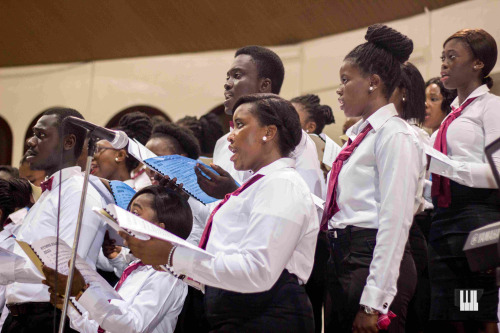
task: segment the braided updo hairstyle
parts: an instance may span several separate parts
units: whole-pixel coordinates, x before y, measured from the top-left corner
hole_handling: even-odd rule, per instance
[[[124,131],[130,139],[135,139],[144,145],[148,141],[152,131],[152,123],[150,118],[145,113],[136,111],[127,114],[120,118],[119,122],[119,126],[114,129]],[[127,169],[129,172],[136,168],[139,164],[138,160],[131,156],[128,156],[125,161]]]
[[[287,157],[295,148],[300,142],[302,135],[302,131],[299,116],[292,104],[288,101],[275,94],[251,94],[239,98],[234,105],[234,111],[242,104],[249,103],[253,105],[252,111],[262,126],[273,125],[277,127],[279,139],[278,144],[282,156]]]
[[[201,151],[201,154],[210,156],[213,154],[216,143],[218,139],[224,135],[223,129],[216,115],[212,113],[208,113],[198,119],[192,116],[186,116],[175,123],[182,127],[187,128],[192,131],[196,138],[198,139]]]
[[[200,149],[197,138],[194,135],[191,130],[187,128],[181,127],[175,124],[165,122],[160,124],[156,125],[153,129],[150,139],[157,138],[161,138],[169,141],[177,155],[185,153],[189,158],[197,160],[200,154]]]
[[[391,28],[381,24],[376,24],[369,27],[365,36],[367,42],[356,47],[345,57],[344,61],[349,61],[358,66],[362,72],[368,75],[377,74],[385,85],[382,87],[385,98],[389,99],[399,82],[401,75],[401,64],[408,60],[413,50],[413,43],[411,39],[397,31]]]
[[[308,121],[313,121],[317,124],[314,133],[318,135],[321,134],[325,126],[329,124],[335,123],[334,115],[330,106],[326,105],[320,105],[320,99],[318,95],[312,94],[308,94],[300,96],[291,99],[291,103],[301,104],[304,108],[308,115]]]
[[[0,221],[0,229],[2,228],[3,224],[9,215],[13,213],[16,209],[25,207],[30,205],[31,201],[31,196],[32,190],[28,180],[24,179],[16,179],[6,180],[0,179],[0,210],[2,211],[2,215]]]

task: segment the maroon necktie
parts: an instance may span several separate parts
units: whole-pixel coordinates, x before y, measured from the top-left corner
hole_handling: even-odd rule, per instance
[[[368,124],[356,137],[354,141],[349,139],[347,146],[339,153],[332,166],[331,172],[329,180],[328,188],[324,212],[321,220],[320,229],[324,231],[328,230],[328,220],[334,216],[339,210],[336,199],[337,193],[338,177],[340,172],[343,165],[343,162],[349,158],[357,146],[361,143],[364,138],[372,128],[371,124]]]
[[[434,148],[447,156],[447,143],[446,136],[448,128],[453,121],[460,116],[462,111],[473,101],[478,97],[468,98],[459,108],[452,107],[452,111],[446,119],[441,124],[434,143]],[[437,201],[438,207],[442,207],[446,208],[450,206],[451,200],[450,179],[433,173],[432,176],[432,182],[431,193],[432,197],[437,197]]]
[[[247,188],[264,176],[261,174],[257,174],[250,179],[236,190],[233,192],[225,195],[224,199],[217,205],[211,214],[208,220],[205,228],[200,240],[199,247],[203,249],[206,249],[212,226],[213,218],[216,212],[228,201],[231,196],[237,196]]]
[[[52,190],[53,177],[52,177],[47,180],[41,182],[40,184],[41,190],[42,188],[42,193],[46,191],[47,190]]]
[[[140,261],[139,261],[127,267],[124,271],[120,279],[115,287],[115,290],[118,291],[128,276],[134,271],[138,268],[142,266],[146,266]]]

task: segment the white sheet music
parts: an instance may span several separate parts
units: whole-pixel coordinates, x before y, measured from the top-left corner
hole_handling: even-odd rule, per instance
[[[129,138],[128,151],[131,155],[137,159],[142,162],[148,158],[157,157],[157,155],[155,154],[135,139],[133,139],[133,140]]]
[[[330,138],[329,137],[325,135],[326,143],[322,162],[326,165],[331,167],[337,156],[341,150],[342,148]]]
[[[129,230],[133,232],[147,235],[176,244],[176,245],[186,247],[201,253],[209,258],[213,258],[213,255],[177,236],[133,214],[113,204],[108,204],[106,208],[116,219],[120,227]]]

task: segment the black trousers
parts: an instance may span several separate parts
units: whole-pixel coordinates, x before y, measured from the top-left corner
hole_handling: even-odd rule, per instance
[[[327,290],[327,264],[329,257],[329,242],[325,233],[320,232],[318,236],[317,244],[315,252],[314,263],[313,269],[310,277],[304,288],[311,302],[314,315],[315,329],[315,333],[321,333],[323,328],[323,307],[325,303]]]
[[[58,332],[61,314],[61,311],[57,309],[55,314],[56,320],[56,326],[54,330],[54,312],[52,308],[45,311],[38,313],[22,314],[24,315],[14,316],[9,313],[3,325],[1,333],[49,333]],[[67,318],[65,325],[64,333],[68,333],[77,332],[70,328],[68,319]]]
[[[332,309],[330,315],[328,327],[325,328],[325,332],[352,332],[352,325],[359,308],[361,296],[369,273],[369,269],[373,256],[373,252],[376,242],[377,229],[364,229],[347,233],[339,238],[334,238],[332,234],[328,234],[332,248],[329,263],[328,287],[332,303]],[[405,323],[408,304],[413,295],[416,284],[416,268],[410,250],[409,244],[407,244],[400,266],[400,274],[397,284],[397,293],[389,309],[398,316],[391,321],[388,332],[405,332]]]
[[[206,315],[211,328],[211,332],[261,332],[314,333],[314,319],[311,304],[303,286],[299,285],[296,276],[285,270],[271,289],[265,292],[244,294],[206,286],[205,301]]]

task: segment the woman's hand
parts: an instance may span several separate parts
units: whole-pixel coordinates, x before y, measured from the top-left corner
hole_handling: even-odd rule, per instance
[[[378,314],[368,314],[363,311],[364,310],[359,310],[357,314],[354,321],[352,328],[353,333],[354,332],[363,333],[375,333],[379,331],[377,325],[378,318]]]
[[[197,181],[201,189],[210,196],[219,199],[223,199],[226,194],[234,192],[238,187],[233,179],[229,173],[220,167],[212,163],[211,166],[219,175],[217,175],[211,171],[201,164],[197,164],[195,168],[195,172],[197,177]],[[209,177],[208,178],[202,174],[202,172]]]
[[[168,257],[173,246],[170,242],[164,241],[156,238],[152,238],[146,241],[140,240],[123,232],[119,232],[120,236],[124,238],[133,255],[138,258],[141,259],[144,264],[149,265],[162,265],[167,264]]]
[[[120,252],[121,252],[122,248],[121,246],[117,246],[115,245],[116,241],[115,239],[110,239],[108,231],[106,231],[102,247],[103,253],[108,259],[113,259],[117,257]]]
[[[189,199],[189,195],[183,190],[183,184],[177,184],[177,178],[170,179],[170,177],[168,176],[162,176],[161,174],[157,173],[156,173],[154,177],[155,180],[158,184],[159,185],[163,187],[168,188],[174,191],[187,201]]]
[[[46,279],[41,282],[46,285],[53,290],[55,294],[60,295],[64,295],[66,290],[67,276],[59,273],[56,274],[55,270],[49,267],[44,265],[43,268],[43,272],[46,278]],[[70,296],[78,296],[79,292],[83,290],[86,284],[84,278],[76,267],[75,268],[74,276]],[[57,281],[57,290],[56,287],[56,279]],[[68,266],[70,264],[68,261]]]

